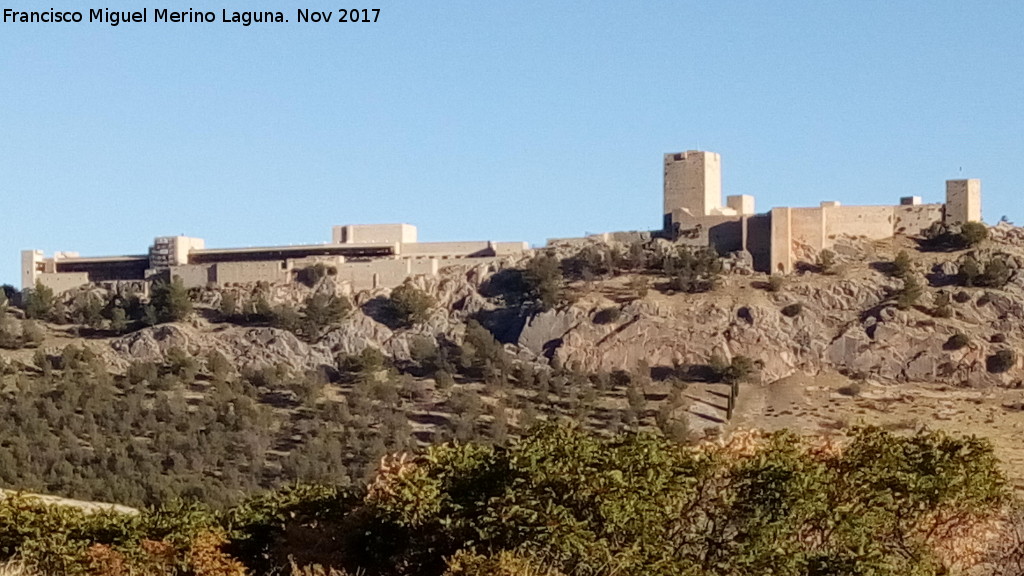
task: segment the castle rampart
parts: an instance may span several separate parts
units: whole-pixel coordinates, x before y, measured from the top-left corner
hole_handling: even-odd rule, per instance
[[[665,234],[689,243],[711,246],[723,254],[741,249],[749,251],[754,257],[755,267],[766,272],[790,273],[801,256],[833,247],[838,236],[884,239],[899,234],[915,235],[938,220],[954,225],[981,219],[981,189],[979,180],[953,180],[946,183],[946,203],[922,204],[920,197],[901,197],[899,204],[878,206],[847,206],[835,201],[822,201],[818,207],[777,207],[758,217],[770,220],[769,248],[762,246],[764,234],[751,234],[749,219],[753,216],[754,200],[752,196],[728,196],[727,208],[721,208],[721,161],[719,155],[710,152],[690,151],[665,155],[665,179],[664,188]]]

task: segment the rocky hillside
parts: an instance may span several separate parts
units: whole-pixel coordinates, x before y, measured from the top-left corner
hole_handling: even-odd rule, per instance
[[[171,348],[183,348],[196,356],[217,349],[241,368],[285,364],[296,369],[332,365],[338,354],[354,354],[370,346],[401,362],[410,359],[411,342],[424,338],[460,342],[469,318],[497,318],[485,324],[508,345],[508,350],[524,361],[573,363],[587,371],[635,370],[641,361],[654,368],[706,364],[713,355],[750,357],[760,363],[760,381],[769,382],[795,374],[841,373],[888,383],[929,382],[959,386],[1014,385],[1021,379],[1016,358],[1011,369],[993,373],[987,360],[1002,350],[1019,350],[1024,336],[1024,230],[1002,224],[992,229],[992,238],[976,249],[948,252],[920,252],[914,239],[902,237],[876,243],[845,238],[836,248],[836,262],[828,275],[811,270],[787,276],[776,290],[770,289],[767,275],[753,273],[740,254],[714,290],[692,294],[653,289],[640,298],[630,288],[639,275],[625,273],[566,283],[569,303],[538,313],[508,310],[500,298],[485,297],[488,279],[501,269],[522,264],[511,260],[503,265],[448,269],[441,278],[417,278],[414,283],[438,303],[427,321],[412,328],[395,328],[380,320],[379,308],[389,291],[356,294],[354,312],[315,343],[306,342],[286,330],[263,326],[238,326],[211,321],[215,314],[197,314],[187,323],[161,324],[100,343],[100,350],[114,366],[125,366],[133,360],[162,360]],[[957,286],[960,266],[968,258],[983,262],[1003,256],[1011,274],[1001,288]],[[894,299],[904,283],[886,271],[901,249],[911,256],[912,272],[925,286],[918,300],[901,310]],[[306,293],[303,287],[278,288],[272,301],[298,303]],[[222,294],[207,291],[198,300],[212,311],[218,307]],[[967,336],[967,344],[956,346],[949,340],[958,333]],[[946,312],[935,312],[947,296]],[[329,279],[316,289],[332,290]],[[652,275],[649,282],[656,288],[659,280]]]
[[[17,438],[0,446],[0,481],[9,488],[140,505],[187,493],[214,503],[232,503],[241,489],[272,488],[291,481],[366,478],[383,454],[448,439],[502,441],[541,419],[569,418],[596,430],[651,429],[680,440],[744,428],[788,429],[816,434],[843,434],[856,424],[877,424],[891,430],[912,430],[924,425],[990,436],[1012,479],[1024,488],[1024,450],[1017,441],[1024,426],[1024,392],[1018,351],[1024,341],[1024,230],[1003,224],[988,230],[986,239],[961,244],[904,237],[878,242],[841,237],[830,254],[806,250],[800,272],[781,278],[753,272],[746,253],[715,259],[656,238],[636,243],[554,247],[537,256],[474,267],[450,268],[439,278],[416,278],[402,290],[365,292],[342,298],[328,274],[308,286],[241,286],[193,293],[179,320],[147,326],[143,320],[115,323],[112,305],[129,297],[94,290],[63,295],[43,323],[18,319],[39,310],[9,308],[0,330],[5,336],[0,365],[6,405],[0,432]],[[423,298],[415,315],[404,319],[394,316],[399,291]],[[316,299],[340,306],[310,328]],[[181,457],[181,450],[198,450],[204,457]],[[960,231],[941,231],[955,241]],[[60,471],[79,471],[69,480]]]

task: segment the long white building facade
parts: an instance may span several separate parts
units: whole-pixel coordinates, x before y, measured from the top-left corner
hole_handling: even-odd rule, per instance
[[[168,236],[156,238],[145,254],[92,257],[84,257],[75,252],[58,252],[48,257],[40,250],[23,250],[21,257],[21,283],[23,289],[32,288],[39,282],[59,293],[85,285],[118,282],[145,282],[157,278],[179,277],[188,288],[229,286],[260,282],[274,284],[294,282],[299,270],[323,263],[329,272],[353,291],[397,286],[410,276],[422,274],[435,275],[444,267],[457,264],[472,264],[524,253],[530,249],[526,242],[469,241],[463,242],[418,242],[416,226],[404,224],[344,225],[333,227],[331,242],[320,244],[234,248],[207,248],[203,239],[185,236]]]

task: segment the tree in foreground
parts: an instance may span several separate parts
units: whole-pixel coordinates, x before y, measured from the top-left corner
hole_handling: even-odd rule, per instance
[[[0,500],[0,560],[17,556],[40,567],[44,573],[91,574],[106,566],[120,565],[121,573],[240,574],[244,564],[252,574],[288,573],[291,566],[321,565],[323,569],[381,576],[503,576],[540,575],[650,576],[819,575],[940,576],[977,567],[944,552],[977,541],[1007,542],[996,563],[1019,558],[1023,543],[1005,538],[1006,532],[986,537],[1012,498],[988,441],[924,431],[905,437],[877,428],[854,428],[844,443],[806,439],[789,432],[735,434],[728,442],[685,446],[651,434],[625,434],[606,439],[571,426],[546,424],[508,445],[447,443],[433,446],[420,456],[385,456],[373,481],[357,489],[293,486],[253,498],[216,516],[197,505],[174,504],[133,515],[83,512],[15,499]]]
[[[336,546],[329,555],[309,559],[348,570],[390,575],[477,576],[501,572],[503,566],[525,566],[539,573],[644,576],[763,574],[832,574],[939,575],[950,569],[935,547],[969,527],[980,527],[1009,501],[1008,489],[987,441],[930,431],[902,437],[877,428],[855,428],[848,443],[812,442],[787,432],[735,437],[723,446],[716,443],[689,447],[649,434],[629,434],[606,439],[566,426],[546,425],[507,447],[472,444],[447,444],[432,447],[423,457],[387,460],[359,503],[348,499],[315,507],[291,506],[272,515],[287,521],[261,525],[261,543],[251,539],[252,527],[240,530],[254,557],[273,558],[300,543],[288,534],[317,530]]]

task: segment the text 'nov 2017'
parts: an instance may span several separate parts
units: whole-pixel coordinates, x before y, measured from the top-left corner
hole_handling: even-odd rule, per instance
[[[192,10],[178,11],[160,8],[144,8],[137,10],[114,10],[107,8],[97,8],[84,11],[51,9],[43,11],[26,11],[3,8],[3,24],[55,24],[100,23],[115,27],[126,23],[187,23],[198,24],[221,23],[239,24],[246,27],[256,24],[287,23],[292,22],[306,24],[351,23],[375,23],[379,21],[381,9],[377,8],[359,8],[328,10],[297,9],[294,18],[289,18],[283,11],[235,11],[224,9],[217,11]]]

